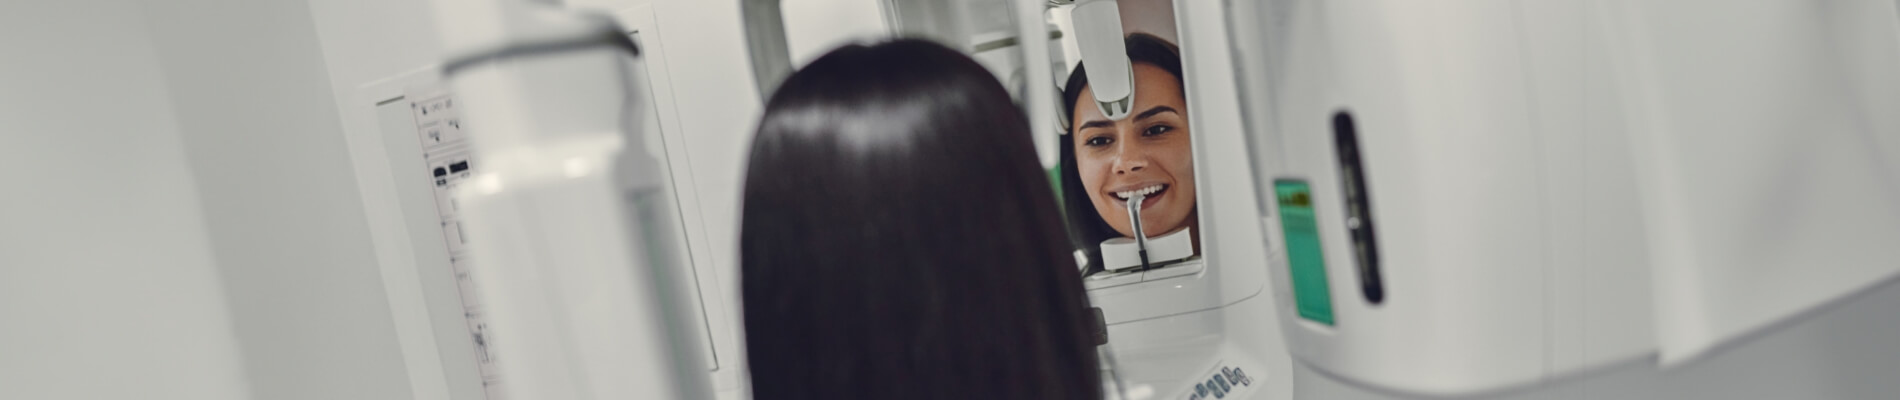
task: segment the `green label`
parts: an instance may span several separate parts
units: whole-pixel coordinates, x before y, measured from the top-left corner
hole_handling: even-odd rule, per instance
[[[1329,325],[1335,324],[1323,252],[1308,183],[1297,180],[1276,180],[1274,183],[1290,272],[1298,314],[1304,318]]]

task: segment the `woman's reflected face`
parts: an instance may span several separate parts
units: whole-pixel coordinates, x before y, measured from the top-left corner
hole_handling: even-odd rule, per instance
[[[1178,78],[1161,68],[1143,62],[1132,65],[1135,84],[1135,96],[1131,116],[1118,121],[1112,121],[1105,117],[1094,103],[1090,88],[1083,88],[1073,111],[1075,129],[1069,142],[1074,149],[1078,174],[1095,209],[1110,226],[1124,236],[1134,235],[1126,208],[1126,200],[1132,193],[1147,192],[1147,198],[1141,204],[1143,230],[1149,238],[1194,224],[1196,193],[1184,93]]]

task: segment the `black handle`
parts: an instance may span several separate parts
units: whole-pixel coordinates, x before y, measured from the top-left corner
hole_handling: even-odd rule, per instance
[[[1349,111],[1342,110],[1333,115],[1332,124],[1346,213],[1346,224],[1356,258],[1362,291],[1367,301],[1373,304],[1381,304],[1385,296],[1380,269],[1379,254],[1369,193],[1366,187],[1365,170],[1354,121]]]

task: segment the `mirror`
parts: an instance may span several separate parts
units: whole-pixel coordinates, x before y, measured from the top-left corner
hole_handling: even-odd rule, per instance
[[[1060,41],[1064,73],[1057,74],[1062,131],[1058,141],[1059,164],[1054,173],[1069,228],[1084,264],[1085,279],[1099,284],[1200,258],[1198,201],[1185,80],[1170,0],[1093,0],[1050,7],[1048,17],[1064,34]]]

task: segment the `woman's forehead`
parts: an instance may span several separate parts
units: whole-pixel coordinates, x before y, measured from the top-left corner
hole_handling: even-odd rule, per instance
[[[1140,110],[1145,109],[1154,105],[1169,105],[1179,107],[1184,105],[1185,99],[1180,79],[1162,68],[1143,63],[1135,64],[1134,73],[1136,84],[1135,109]]]

